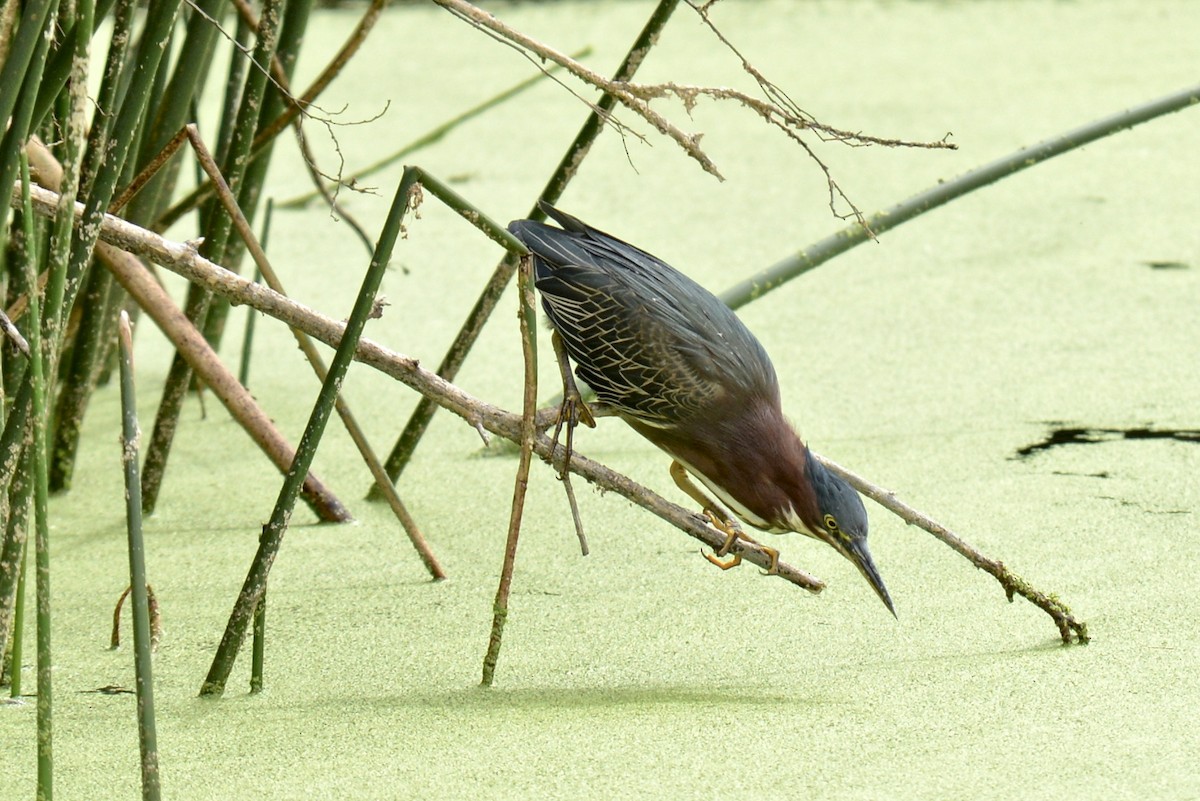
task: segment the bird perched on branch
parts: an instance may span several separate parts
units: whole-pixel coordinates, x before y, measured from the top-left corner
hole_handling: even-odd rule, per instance
[[[679,487],[698,503],[714,526],[728,537],[721,548],[705,557],[724,570],[740,564],[741,555],[729,553],[739,538],[752,542],[720,504],[750,526],[771,533],[800,532],[830,545],[857,567],[890,611],[896,612],[867,547],[868,519],[860,496],[849,484],[819,464],[782,414],[779,384],[772,362],[757,339],[721,300],[663,261],[544,203],[540,208],[562,228],[530,220],[513,221],[508,228],[534,255],[535,282],[551,324],[564,381],[564,407],[569,426],[591,418],[572,379],[568,361],[574,363],[576,375],[636,431],[673,458],[670,473]],[[689,473],[719,499],[719,505],[690,479]],[[764,547],[771,557],[771,573],[778,561],[778,550]]]

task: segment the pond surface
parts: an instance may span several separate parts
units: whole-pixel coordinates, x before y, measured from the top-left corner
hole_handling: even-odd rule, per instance
[[[775,359],[787,410],[816,450],[892,489],[1045,591],[1058,593],[1091,628],[1090,646],[1062,647],[1050,620],[923,532],[871,504],[873,553],[900,613],[894,621],[844,559],[799,535],[771,539],[787,559],[830,582],[815,598],[748,567],[722,574],[700,558],[695,542],[619,498],[576,486],[593,553],[580,558],[558,481],[536,465],[496,687],[478,688],[516,463],[508,449],[493,455],[459,419],[440,414],[399,487],[451,578],[431,584],[385,506],[362,500],[370,479],[335,421],[314,468],[354,510],[356,524],[324,527],[299,510],[271,577],[266,693],[248,696],[246,652],[222,701],[196,695],[277,493],[278,476],[215,402],[188,405],[157,514],[148,520],[148,566],[167,628],[154,665],[164,797],[177,799],[742,798],[1194,799],[1200,796],[1200,648],[1197,644],[1200,489],[1200,428],[1200,162],[1193,109],[1096,143],[951,204],[817,269],[740,312]],[[854,203],[869,212],[1058,132],[1195,84],[1200,5],[1182,2],[778,2],[720,3],[713,16],[733,42],[801,106],[829,125],[891,138],[956,141],[957,152],[820,145],[817,150]],[[701,103],[693,117],[662,107],[701,141],[728,179],[721,184],[626,112],[647,143],[606,132],[559,205],[601,228],[651,250],[717,292],[843,226],[829,211],[823,173],[792,143],[738,107]],[[61,798],[126,799],[138,793],[135,699],[95,690],[133,684],[131,649],[106,650],[112,606],[127,580],[115,386],[93,401],[74,492],[52,503],[57,787]],[[532,73],[530,63],[443,12],[420,7],[392,9],[322,105],[339,124],[332,128],[350,170],[370,162]],[[584,106],[549,82],[460,128],[413,158],[501,221],[524,215],[583,119]],[[428,197],[382,288],[391,304],[366,335],[434,366],[499,256],[498,249]],[[343,224],[316,209],[275,215],[269,252],[293,295],[336,318],[348,315],[367,257]],[[610,73],[650,12],[651,2],[495,5],[499,17],[567,52],[591,44],[591,67]],[[260,319],[250,389],[294,442],[318,390],[286,330]],[[749,86],[738,65],[684,7],[646,63],[641,79]],[[458,379],[473,394],[517,409],[522,371],[511,290]],[[681,502],[661,453],[614,420],[579,434],[578,448]],[[415,403],[411,391],[356,367],[344,389],[379,452],[386,452]],[[34,796],[34,704],[0,707],[0,798]],[[147,322],[137,338],[143,428],[149,428],[170,351]],[[316,72],[357,20],[349,10],[317,14],[297,85]],[[343,196],[351,213],[377,232],[397,181],[398,167],[373,179],[378,195]],[[296,155],[279,153],[271,192],[283,199],[308,189]],[[245,311],[238,308],[224,354],[234,365]],[[543,396],[558,383],[545,338]],[[322,126],[309,134],[336,170]]]

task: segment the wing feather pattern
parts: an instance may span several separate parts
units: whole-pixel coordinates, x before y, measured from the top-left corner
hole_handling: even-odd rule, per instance
[[[536,287],[541,293],[543,306],[576,368],[576,375],[593,389],[602,401],[649,425],[668,428],[685,424],[728,402],[723,387],[732,383],[778,404],[778,384],[772,363],[758,341],[725,304],[698,284],[655,257],[547,205],[542,208],[561,225],[562,229],[527,220],[514,221],[508,228],[535,254]]]

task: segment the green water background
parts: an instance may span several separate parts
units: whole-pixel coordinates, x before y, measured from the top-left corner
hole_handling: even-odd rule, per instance
[[[579,557],[562,492],[548,469],[535,468],[496,688],[478,689],[516,462],[483,450],[473,429],[440,414],[399,487],[452,578],[432,585],[385,507],[361,501],[370,478],[335,422],[314,467],[353,508],[356,524],[324,527],[299,510],[272,575],[266,693],[246,695],[247,653],[221,702],[195,697],[277,491],[279,476],[217,404],[188,403],[157,514],[147,521],[148,565],[167,629],[154,664],[164,797],[181,799],[406,798],[1200,798],[1200,650],[1196,643],[1200,445],[1167,439],[1061,446],[1018,460],[1015,452],[1058,427],[1200,429],[1200,209],[1196,111],[1186,111],[1071,153],[889,233],[741,311],[776,361],[787,411],[815,449],[892,489],[1075,609],[1095,638],[1087,647],[1062,648],[1050,621],[930,537],[871,505],[873,551],[900,613],[893,621],[844,559],[798,535],[773,540],[785,557],[830,581],[819,598],[745,568],[722,574],[700,559],[694,542],[618,498],[578,488],[593,554]],[[762,70],[823,122],[878,135],[935,140],[952,131],[958,153],[830,147],[819,151],[854,202],[868,212],[1028,143],[1195,82],[1200,6],[1184,2],[787,2],[721,3],[714,19]],[[606,132],[560,205],[596,225],[656,253],[717,292],[841,226],[829,213],[823,177],[802,152],[739,108],[703,103],[689,122],[729,180],[719,184],[651,131],[648,145]],[[60,799],[133,798],[138,788],[135,700],[90,691],[133,682],[131,652],[106,650],[112,605],[127,580],[115,386],[92,402],[74,491],[52,503],[57,788]],[[392,10],[321,106],[343,123],[384,117],[333,131],[354,168],[531,73],[529,63],[442,12],[421,7]],[[549,83],[462,129],[414,159],[502,221],[523,214],[586,113],[578,101]],[[392,303],[366,336],[435,365],[500,253],[433,201],[411,225],[382,290]],[[367,257],[337,220],[314,210],[275,215],[270,254],[294,297],[338,318],[348,314]],[[591,66],[611,72],[651,8],[649,2],[496,5],[504,20],[565,50],[592,44]],[[318,390],[287,331],[260,320],[250,388],[294,442]],[[737,65],[682,8],[638,78],[748,86]],[[472,394],[518,409],[521,369],[512,291],[458,379]],[[678,500],[662,455],[615,420],[580,435],[579,449]],[[379,450],[386,450],[416,401],[407,389],[356,366],[344,391]],[[0,798],[34,796],[34,705],[0,707]],[[171,351],[146,321],[136,340],[144,428],[148,428]],[[298,86],[343,39],[357,13],[322,11],[311,28]],[[342,196],[373,232],[384,216],[399,169],[377,179],[378,196]],[[277,198],[308,189],[297,159],[282,150],[271,176]],[[232,362],[246,310],[237,310],[225,353]],[[544,397],[558,380],[543,340]],[[308,126],[320,152],[333,157],[320,125]]]

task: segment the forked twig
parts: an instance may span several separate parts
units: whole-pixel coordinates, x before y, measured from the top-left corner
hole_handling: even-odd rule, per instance
[[[687,134],[650,107],[650,100],[671,97],[677,99],[689,114],[700,98],[731,100],[753,111],[768,124],[778,128],[803,148],[822,170],[830,187],[831,207],[838,218],[852,216],[865,226],[865,218],[835,183],[829,169],[800,136],[800,131],[811,130],[823,138],[856,145],[876,145],[954,150],[957,146],[944,140],[921,142],[881,138],[835,128],[820,122],[802,110],[746,60],[715,27],[706,15],[707,5],[695,8],[707,24],[742,61],[744,68],[754,76],[768,97],[766,101],[731,88],[698,86],[674,83],[642,84],[608,79],[557,50],[505,24],[489,13],[464,0],[433,0],[438,4],[470,24],[506,41],[519,49],[559,65],[581,80],[611,95],[661,133],[674,141],[706,171],[722,180],[720,171],[700,146],[701,134]],[[838,214],[834,202],[835,193],[851,205],[852,215]],[[603,117],[609,124],[616,124],[606,111]]]

